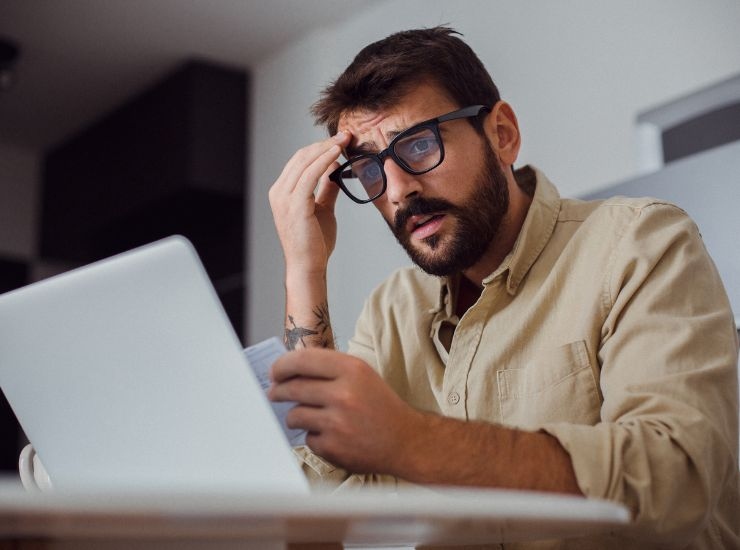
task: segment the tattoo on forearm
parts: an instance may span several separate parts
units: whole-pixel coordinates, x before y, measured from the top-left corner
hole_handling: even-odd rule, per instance
[[[297,327],[292,316],[288,315],[289,321],[293,324],[293,328],[286,327],[285,330],[284,342],[288,350],[295,350],[299,340],[304,347],[306,347],[305,341],[303,340],[304,336],[309,336],[318,334],[318,332],[304,327]]]
[[[314,308],[313,312],[317,319],[316,328],[321,334],[323,336],[330,330],[331,326],[330,322],[328,305],[326,302]]]
[[[322,347],[327,348],[331,347],[332,342],[330,338],[331,332],[328,304],[326,302],[315,307],[312,311],[317,320],[313,328],[303,327],[297,326],[292,315],[287,315],[289,322],[294,326],[285,328],[284,341],[286,347],[290,350],[295,350],[299,343],[304,347],[308,347],[304,338],[311,337],[319,337],[317,338],[309,338]]]

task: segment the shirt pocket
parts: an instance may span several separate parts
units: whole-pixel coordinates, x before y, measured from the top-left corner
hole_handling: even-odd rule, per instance
[[[534,429],[549,422],[564,422],[593,425],[600,420],[601,397],[596,377],[596,371],[591,364],[584,341],[577,341],[534,355],[524,368],[516,368],[497,371],[497,380],[501,419],[504,424],[525,429]]]

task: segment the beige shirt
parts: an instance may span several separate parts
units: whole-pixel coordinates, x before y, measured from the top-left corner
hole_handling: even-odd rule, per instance
[[[556,437],[571,456],[579,487],[587,496],[621,502],[633,512],[634,525],[627,533],[540,544],[533,547],[602,548],[646,548],[661,544],[707,548],[740,548],[740,518],[738,462],[738,344],[731,310],[721,282],[694,223],[677,207],[655,199],[614,198],[600,203],[564,200],[542,173],[536,172],[536,191],[524,225],[512,252],[486,280],[479,300],[459,319],[455,314],[456,280],[432,277],[413,267],[393,273],[367,300],[348,351],[370,363],[403,399],[416,408],[460,419],[481,420],[529,430],[544,430]],[[306,455],[308,469],[330,478],[344,476],[316,456]],[[380,476],[352,476],[346,483],[354,486],[388,479]]]

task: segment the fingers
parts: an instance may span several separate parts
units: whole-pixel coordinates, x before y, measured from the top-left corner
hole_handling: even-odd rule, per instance
[[[288,193],[297,191],[306,196],[314,191],[317,182],[332,163],[336,161],[341,151],[341,147],[349,143],[349,134],[340,133],[328,139],[306,146],[295,153],[285,166],[274,186]]]
[[[327,387],[326,380],[301,377],[295,377],[282,382],[273,384],[269,389],[268,396],[271,401],[278,402],[282,402],[286,401],[295,402],[312,407],[320,407],[324,405],[331,396],[327,394],[331,389]]]
[[[327,171],[328,167],[335,163],[341,152],[339,145],[334,144],[329,150],[323,153],[302,172],[293,190],[293,192],[302,197],[307,197],[313,194],[322,175]]]
[[[287,428],[304,430],[307,432],[305,442],[314,452],[317,452],[317,448],[321,448],[323,443],[329,436],[328,431],[332,423],[330,417],[324,410],[311,407],[303,406],[298,405],[292,408],[286,416],[285,420]],[[329,458],[322,454],[323,458]]]
[[[301,429],[309,432],[320,433],[323,424],[325,415],[322,410],[307,406],[297,405],[290,410],[286,416],[286,424],[289,429]]]
[[[317,349],[298,350],[283,355],[275,361],[270,372],[272,381],[277,385],[295,377],[304,377],[328,380],[336,378],[339,372],[338,363],[352,359],[351,357],[331,350]]]

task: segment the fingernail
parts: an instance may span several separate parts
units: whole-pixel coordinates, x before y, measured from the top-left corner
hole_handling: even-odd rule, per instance
[[[333,136],[333,139],[338,142],[339,142],[343,141],[346,136],[346,134],[342,131],[339,132]]]

